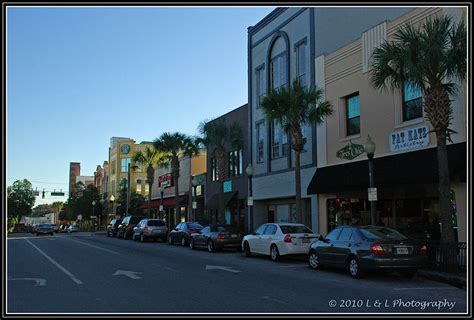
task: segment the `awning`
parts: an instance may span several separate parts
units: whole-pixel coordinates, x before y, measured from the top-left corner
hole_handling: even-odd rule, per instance
[[[206,203],[206,209],[217,209],[219,208],[219,204],[220,198],[222,195],[224,203],[224,206],[226,206],[230,200],[231,200],[237,195],[238,191],[233,191],[235,192],[227,192],[223,194],[218,193],[218,194],[213,195]]]
[[[375,185],[378,187],[411,184],[425,184],[438,183],[437,152],[436,148],[428,149],[377,158],[373,159]],[[316,194],[333,193],[360,188],[366,188],[369,186],[368,165],[368,160],[357,161],[344,164],[318,168],[307,189],[307,194]],[[466,143],[447,145],[450,181],[466,182]]]
[[[168,207],[174,207],[175,205],[175,198],[174,196],[172,197],[164,198],[163,201],[163,205],[165,208]],[[155,199],[150,201],[150,208],[158,208],[160,207],[161,199]],[[187,205],[189,200],[188,201],[189,196],[187,195],[183,195],[179,197],[179,203],[182,205]],[[147,209],[148,207],[148,200],[144,200],[146,201],[140,206],[140,209]]]

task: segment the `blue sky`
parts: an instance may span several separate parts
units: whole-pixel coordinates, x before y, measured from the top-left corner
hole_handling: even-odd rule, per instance
[[[195,135],[200,121],[218,116],[247,103],[247,27],[255,24],[272,11],[273,7],[208,8],[118,7],[89,8],[83,7],[9,7],[7,13],[7,183],[11,185],[16,180],[25,178],[33,182],[33,188],[68,191],[69,162],[81,162],[81,175],[92,175],[98,165],[107,159],[111,136],[133,137],[137,142],[154,140],[162,133],[178,131]],[[66,201],[61,197],[51,197],[48,193],[45,199],[37,198],[36,204]]]

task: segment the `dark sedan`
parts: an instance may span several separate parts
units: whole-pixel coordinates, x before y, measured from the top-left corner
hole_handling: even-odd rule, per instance
[[[54,229],[52,225],[50,224],[41,224],[37,225],[35,230],[36,236],[39,236],[41,234],[48,234],[52,236],[54,235]]]
[[[234,248],[240,251],[241,250],[242,236],[239,232],[234,226],[230,225],[211,225],[204,228],[196,233],[191,234],[189,241],[190,247],[191,249],[195,249],[197,247],[206,247],[209,252],[213,252],[219,249],[228,248]]]
[[[427,255],[426,246],[416,243],[394,229],[380,226],[366,226],[362,227],[348,226],[340,226],[330,232],[326,237],[315,242],[311,245],[309,253],[309,264],[311,268],[318,269],[322,266],[330,266],[349,269],[348,270],[352,277],[357,278],[361,277],[364,271],[376,269],[394,270],[398,270],[405,276],[411,278],[416,274],[418,268],[426,266],[427,262]]]
[[[122,219],[122,221],[118,227],[117,232],[117,238],[129,239],[131,238],[133,233],[133,229],[141,220],[147,218],[144,216],[128,216]]]
[[[181,243],[182,246],[186,246],[188,243],[190,235],[197,232],[203,228],[203,226],[196,222],[181,222],[172,230],[171,231],[168,236],[168,244],[173,244],[177,242]]]
[[[112,219],[108,225],[107,228],[107,236],[110,237],[114,237],[117,235],[117,231],[120,224],[121,224],[122,220],[121,218],[117,219]]]

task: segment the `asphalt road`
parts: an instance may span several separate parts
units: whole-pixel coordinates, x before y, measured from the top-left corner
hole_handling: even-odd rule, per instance
[[[7,244],[7,313],[223,313],[440,313],[444,312],[461,314],[467,312],[466,290],[417,277],[411,280],[405,279],[396,273],[379,273],[367,276],[363,279],[353,279],[344,271],[331,270],[312,271],[304,260],[284,259],[276,264],[267,257],[246,257],[234,250],[212,253],[202,249],[197,250],[153,242],[142,243],[129,240],[110,238],[103,234],[78,233],[73,235],[63,234],[37,237],[32,236],[9,238]]]

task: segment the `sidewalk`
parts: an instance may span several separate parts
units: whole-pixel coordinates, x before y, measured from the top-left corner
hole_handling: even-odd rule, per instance
[[[417,276],[444,283],[461,288],[466,288],[466,273],[450,273],[433,270],[427,269],[419,269],[417,275]]]

